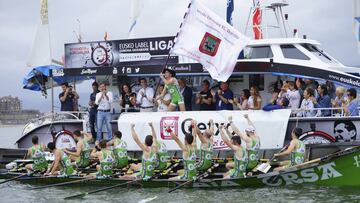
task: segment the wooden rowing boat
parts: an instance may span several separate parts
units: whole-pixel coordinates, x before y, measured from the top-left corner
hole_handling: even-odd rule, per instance
[[[300,184],[308,184],[332,186],[360,186],[360,147],[357,146],[334,153],[321,158],[309,161],[297,166],[291,167],[279,172],[273,172],[241,178],[228,179],[216,178],[211,175],[205,178],[193,182],[185,187],[192,188],[215,188],[248,187],[281,186]],[[51,184],[79,180],[87,177],[76,176],[66,177],[46,177],[39,175],[32,176],[24,176],[16,180],[18,181],[30,184]],[[124,187],[131,186],[150,188],[157,187],[167,187],[172,188],[187,181],[185,180],[168,180],[169,175],[165,175],[158,179],[153,179],[149,181],[137,181],[131,184],[124,185]],[[117,178],[110,178],[108,179],[96,179],[86,183],[72,184],[74,186],[109,186],[124,183],[128,181]],[[8,179],[18,176],[23,173],[3,171],[0,174],[0,179]]]

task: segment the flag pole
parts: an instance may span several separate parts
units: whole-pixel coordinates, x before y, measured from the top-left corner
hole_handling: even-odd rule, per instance
[[[168,56],[167,54],[166,60],[161,71],[161,73],[165,70],[168,64],[169,59],[171,54],[170,55],[171,51],[171,50],[174,46],[176,42],[176,40],[182,27],[184,20],[186,17],[190,9],[192,3],[191,3],[193,1],[189,1],[191,2],[188,5],[187,10],[184,15],[183,18],[183,22],[180,24],[179,29],[179,30],[175,36],[173,45],[172,46],[169,51]],[[155,91],[155,93],[153,97],[153,100],[156,96],[156,94],[158,87],[159,87],[161,82],[161,78],[159,78],[159,81],[158,81],[154,91]]]

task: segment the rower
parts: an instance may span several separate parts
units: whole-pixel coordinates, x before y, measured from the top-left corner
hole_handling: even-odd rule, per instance
[[[249,171],[253,169],[258,165],[259,159],[260,142],[260,138],[255,132],[255,127],[251,120],[249,118],[248,114],[245,114],[244,117],[247,121],[249,126],[245,129],[245,131],[246,135],[240,132],[240,130],[234,125],[231,115],[228,119],[231,127],[237,136],[238,135],[246,144],[246,148],[248,156],[248,161],[247,170]]]
[[[184,169],[185,171],[183,175],[180,175],[169,179],[177,180],[180,179],[190,180],[196,177],[197,172],[196,165],[196,157],[197,159],[196,152],[196,148],[197,150],[196,143],[196,139],[194,135],[196,134],[195,129],[196,128],[192,128],[192,134],[186,134],[185,137],[184,144],[181,142],[177,135],[168,128],[167,130],[171,135],[172,139],[176,142],[182,151],[183,153],[183,157]],[[192,121],[192,126],[196,126],[196,122]]]
[[[158,149],[157,155],[157,159],[155,165],[155,169],[160,171],[166,169],[168,165],[169,156],[167,150],[166,144],[158,139],[157,140],[157,135],[154,128],[152,123],[149,123],[149,125],[151,129],[153,138],[154,138],[154,141],[157,146],[157,151]]]
[[[212,119],[210,119],[209,122],[209,128],[204,131],[204,133],[202,133],[196,124],[196,122],[194,127],[197,135],[199,138],[201,142],[200,150],[199,155],[200,155],[199,160],[199,161],[196,165],[197,171],[201,171],[203,172],[207,170],[211,167],[212,163],[213,149],[213,143],[214,127],[214,123]]]
[[[247,162],[248,164],[247,153],[247,152],[245,148],[241,146],[241,140],[240,136],[232,136],[230,141],[225,134],[223,130],[224,130],[224,126],[222,123],[220,126],[220,132],[222,139],[226,145],[234,151],[234,167],[224,174],[224,179],[234,178],[241,177],[245,177]]]
[[[139,172],[131,175],[126,175],[121,178],[124,179],[131,179],[140,178],[144,180],[149,180],[153,177],[154,173],[154,169],[156,164],[157,156],[158,149],[156,144],[157,140],[155,135],[148,135],[145,137],[145,141],[143,144],[140,140],[138,135],[135,131],[135,125],[131,123],[131,130],[133,139],[142,150],[143,152],[142,159],[142,163],[136,164],[131,164],[131,169],[136,171],[141,170]],[[150,128],[153,125],[149,123]]]
[[[113,152],[109,149],[107,148],[107,144],[106,140],[100,140],[102,141],[95,143],[98,144],[93,150],[91,153],[91,157],[93,158],[97,158],[99,160],[100,164],[96,165],[97,172],[96,175],[97,178],[107,178],[111,176],[112,176],[113,170],[112,172],[114,162],[115,160]]]
[[[113,134],[113,138],[108,143],[107,141],[107,146],[113,146],[113,151],[115,158],[115,162],[114,166],[118,169],[122,169],[128,166],[127,146],[127,144],[124,140],[120,139],[122,138],[122,133],[119,131],[115,131]]]
[[[280,166],[274,169],[276,171],[282,170],[287,168],[293,166],[300,164],[304,162],[305,152],[305,145],[302,141],[297,138],[302,135],[302,129],[300,128],[294,128],[291,134],[292,138],[292,139],[288,148],[284,151],[283,152],[274,154],[274,157],[278,157],[288,155],[290,154],[290,160],[280,162]]]
[[[72,164],[71,163],[70,158],[60,149],[56,149],[56,147],[54,143],[53,142],[49,142],[47,146],[47,147],[51,153],[53,153],[55,157],[53,162],[51,165],[48,169],[45,175],[54,175],[67,176],[74,175],[77,173]]]
[[[32,171],[34,171],[45,172],[48,166],[47,160],[45,159],[45,155],[44,151],[45,149],[45,145],[43,144],[39,144],[38,141],[38,136],[33,136],[32,139],[33,146],[32,147],[28,149],[26,157],[30,157],[33,161],[33,164],[27,164],[25,167],[29,175]]]
[[[77,167],[85,168],[86,167],[90,165],[90,157],[91,149],[89,143],[93,138],[92,139],[92,134],[86,133],[82,131],[78,130],[76,130],[72,133],[74,134],[74,138],[77,142],[76,147],[76,152],[73,152],[67,149],[64,149],[64,152],[68,154],[71,160],[75,161],[73,164]]]

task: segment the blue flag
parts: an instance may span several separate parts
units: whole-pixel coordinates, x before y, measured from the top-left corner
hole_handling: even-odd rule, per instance
[[[230,23],[228,24],[233,25],[233,19],[232,15],[233,17],[234,5],[234,0],[227,0],[227,13],[226,17],[227,23]]]

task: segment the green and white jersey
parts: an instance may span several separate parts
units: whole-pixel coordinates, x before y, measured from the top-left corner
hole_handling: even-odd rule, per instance
[[[166,169],[168,160],[169,160],[169,156],[167,150],[166,144],[164,142],[158,141],[157,142],[158,149],[157,158],[157,162],[156,169],[158,170],[162,170]]]
[[[239,150],[234,153],[234,168],[230,170],[230,172],[229,174],[231,178],[242,177],[244,177],[246,172],[246,168],[248,163],[248,159],[247,150],[243,147],[242,146]],[[240,154],[242,154],[241,156],[240,158]]]
[[[184,101],[182,94],[181,94],[179,85],[176,79],[176,83],[172,84],[169,84],[165,85],[166,90],[168,91],[171,96],[171,104],[176,105],[180,104],[178,103],[183,103]]]
[[[261,140],[256,139],[252,139],[251,142],[251,147],[249,148],[247,148],[248,156],[248,162],[247,169],[249,169],[251,170],[257,166],[259,159],[260,141]]]
[[[209,141],[209,142],[205,144],[201,144],[201,146],[199,152],[199,161],[196,166],[198,171],[205,171],[210,168],[212,164],[213,148],[212,140]]]
[[[100,170],[98,174],[98,175],[103,176],[111,176],[112,174],[113,165],[115,160],[114,156],[112,151],[107,149],[103,149],[101,150],[102,156],[102,160],[100,160]]]
[[[142,167],[139,173],[137,173],[137,176],[142,178],[144,180],[149,180],[153,177],[154,173],[155,164],[156,164],[157,157],[156,153],[153,152],[151,147],[149,147],[151,151],[150,150],[149,158],[146,159],[143,154],[142,161]]]
[[[114,145],[113,150],[115,157],[115,167],[120,169],[126,167],[128,164],[127,148],[127,144],[125,141],[118,138],[115,138],[114,141]]]
[[[297,144],[295,149],[292,153],[291,151],[290,158],[291,166],[294,166],[299,164],[304,163],[305,153],[305,145],[302,141],[298,140],[297,139]]]
[[[184,174],[181,178],[181,179],[185,179],[189,180],[195,177],[196,177],[197,172],[196,165],[196,161],[197,157],[196,155],[196,151],[189,147],[187,147],[187,149],[188,157],[183,159],[185,173]]]
[[[71,163],[71,161],[69,157],[68,157],[66,153],[65,153],[61,150],[60,149],[61,159],[61,167],[62,165],[61,175],[68,176],[76,174],[76,171]]]
[[[76,161],[76,165],[79,167],[86,167],[90,165],[90,159],[91,149],[89,143],[85,140],[83,139],[78,141],[83,143],[83,148],[82,152],[81,152],[79,157]]]
[[[31,149],[33,164],[33,170],[38,171],[42,171],[46,169],[47,169],[48,165],[47,160],[46,162],[44,150],[41,144],[36,146],[32,146]]]

